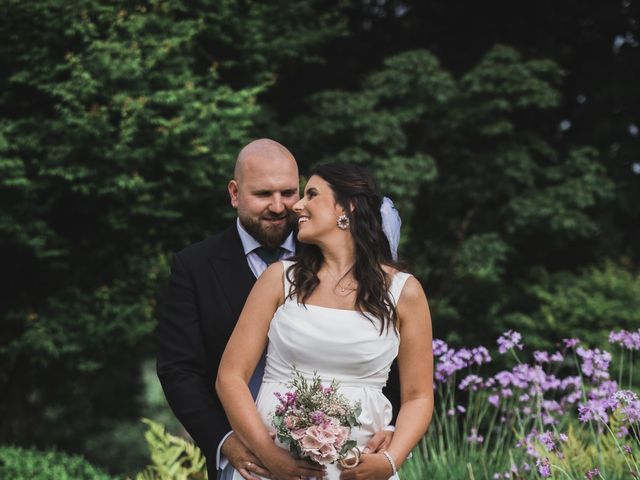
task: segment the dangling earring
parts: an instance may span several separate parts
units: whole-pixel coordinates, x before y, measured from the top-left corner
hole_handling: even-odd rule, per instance
[[[349,228],[350,224],[349,218],[344,214],[343,214],[338,217],[337,221],[337,225],[341,230],[345,230]]]

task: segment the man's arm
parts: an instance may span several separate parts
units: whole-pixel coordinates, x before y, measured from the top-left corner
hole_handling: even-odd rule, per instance
[[[214,390],[215,372],[211,372],[210,362],[214,360],[207,358],[197,304],[197,298],[193,281],[179,254],[174,257],[171,274],[160,313],[157,334],[158,349],[157,358],[157,372],[168,402],[177,417],[209,460],[214,461],[218,445],[230,428],[222,407]]]

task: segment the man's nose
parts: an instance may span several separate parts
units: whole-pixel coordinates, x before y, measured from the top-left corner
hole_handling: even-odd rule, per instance
[[[284,211],[285,207],[282,197],[280,194],[275,194],[272,199],[269,209],[274,213],[280,213]]]

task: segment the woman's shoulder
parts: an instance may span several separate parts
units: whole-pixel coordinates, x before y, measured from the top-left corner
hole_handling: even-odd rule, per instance
[[[286,267],[283,265],[284,261],[277,261],[269,265],[266,269],[258,278],[258,282],[263,283],[273,284],[273,281],[278,278],[281,278]]]
[[[382,268],[386,275],[388,279],[392,282],[400,280],[404,282],[409,278],[414,276],[411,273],[388,265],[381,265]]]

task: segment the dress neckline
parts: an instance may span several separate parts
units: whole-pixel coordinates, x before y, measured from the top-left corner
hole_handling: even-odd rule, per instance
[[[306,303],[306,304],[299,303],[299,305],[303,306],[304,307],[311,307],[329,310],[334,310],[338,311],[351,312],[361,314],[363,313],[358,310],[350,309],[345,309],[332,307],[328,307],[320,305]]]

